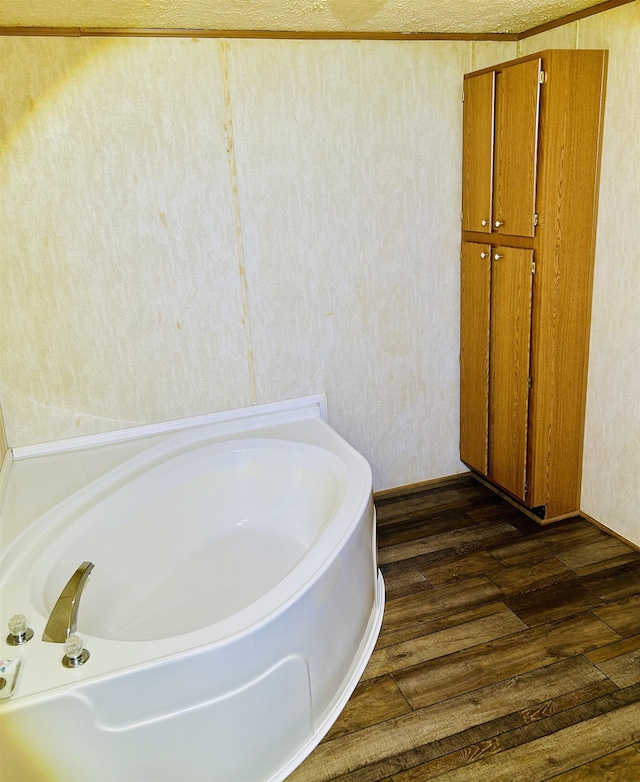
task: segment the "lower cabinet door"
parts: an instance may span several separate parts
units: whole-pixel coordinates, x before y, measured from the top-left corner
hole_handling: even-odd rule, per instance
[[[502,247],[492,247],[491,271],[490,358],[489,389],[489,444],[488,477],[518,499],[526,500],[526,478],[532,292],[533,250]]]
[[[488,469],[489,358],[490,322],[491,250],[489,245],[463,242],[461,254],[461,326],[460,349],[460,441],[461,460],[486,477]]]

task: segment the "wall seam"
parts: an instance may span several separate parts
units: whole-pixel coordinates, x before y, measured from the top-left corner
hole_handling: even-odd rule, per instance
[[[9,447],[8,443],[8,439],[6,433],[6,429],[3,418],[2,409],[0,405],[0,464],[4,453]]]
[[[250,401],[253,406],[257,403],[255,372],[253,357],[252,338],[248,301],[248,289],[244,257],[243,238],[234,138],[228,59],[227,53],[229,45],[228,41],[223,39],[220,43],[220,52],[222,67],[225,116],[225,130],[227,142],[227,148],[232,190],[237,257],[242,308],[242,317],[250,392]]]

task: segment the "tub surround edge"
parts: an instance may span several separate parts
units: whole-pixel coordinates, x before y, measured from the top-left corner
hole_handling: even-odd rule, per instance
[[[12,449],[7,449],[4,453],[1,465],[0,466],[0,511],[1,511],[11,470],[13,459]],[[0,538],[2,533],[0,528]]]
[[[167,434],[211,424],[248,420],[258,416],[303,411],[318,416],[326,422],[328,417],[327,396],[325,392],[318,394],[221,411],[169,421],[154,423],[112,431],[43,443],[15,447],[10,449],[15,460],[106,445],[156,435]]]

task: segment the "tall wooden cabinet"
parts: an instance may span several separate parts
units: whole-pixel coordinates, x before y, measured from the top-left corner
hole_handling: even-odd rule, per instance
[[[607,57],[607,51],[550,50],[464,76],[461,281],[461,459],[475,472],[547,522],[579,511],[583,433],[598,186]]]

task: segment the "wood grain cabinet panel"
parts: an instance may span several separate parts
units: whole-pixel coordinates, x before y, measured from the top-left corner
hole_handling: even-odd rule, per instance
[[[490,246],[463,241],[461,256],[461,334],[460,357],[461,391],[460,409],[461,437],[461,459],[485,476],[488,472],[489,370],[490,330],[491,270]]]
[[[494,71],[467,79],[464,86],[463,145],[462,218],[463,230],[491,233],[493,194],[494,107],[496,75]]]
[[[535,190],[537,169],[538,117],[542,64],[539,58],[505,68],[496,74],[497,84],[495,103],[495,176],[493,196],[493,228],[497,233],[534,237]]]
[[[579,509],[593,266],[607,58],[606,50],[549,50],[465,76],[463,125],[461,313],[461,458],[468,466],[545,522],[575,514]],[[476,264],[478,252],[490,254],[490,266]]]
[[[527,447],[531,320],[532,280],[532,250],[496,247],[492,257],[491,314],[489,404],[489,478],[521,500],[525,499]]]

